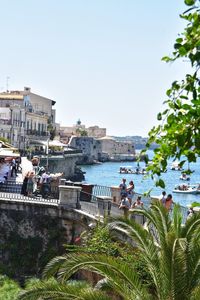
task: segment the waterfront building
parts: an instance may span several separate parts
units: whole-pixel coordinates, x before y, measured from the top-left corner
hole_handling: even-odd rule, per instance
[[[132,156],[136,154],[135,151],[135,149],[133,143],[128,141],[127,142],[123,141],[118,141],[112,137],[106,136],[104,137],[98,139],[98,140],[101,144],[102,152],[106,153],[110,156],[108,157],[116,157],[117,160],[120,160],[119,156],[122,155],[128,155]]]
[[[70,139],[68,146],[82,151],[82,157],[80,157],[79,163],[85,163],[89,164],[94,162],[98,160],[100,160],[102,151],[101,147],[101,143],[98,140],[91,137],[86,137],[88,136],[82,137],[72,136]]]
[[[34,143],[35,140],[47,140],[49,136],[49,126],[52,130],[56,127],[55,118],[55,111],[52,107],[57,103],[54,100],[32,93],[30,88],[25,87],[23,91],[9,91],[0,93],[0,125],[1,123],[0,137],[3,137],[9,139],[10,143],[21,150],[25,150],[29,146]]]
[[[62,142],[69,142],[71,136],[75,135],[77,136],[81,136],[85,135],[89,137],[98,138],[105,136],[106,136],[106,128],[100,128],[100,127],[96,125],[88,127],[87,128],[84,124],[83,125],[79,119],[76,124],[72,126],[60,126],[60,129],[59,134],[60,132],[60,138]]]

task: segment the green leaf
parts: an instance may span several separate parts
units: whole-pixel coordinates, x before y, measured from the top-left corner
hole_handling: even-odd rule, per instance
[[[178,38],[177,37],[176,42],[180,44],[181,42],[182,44],[183,40],[182,38]]]
[[[195,145],[196,148],[199,149],[200,149],[200,137],[196,137],[194,141]]]
[[[156,181],[156,186],[160,186],[161,188],[165,188],[165,184],[163,180],[162,179],[158,179],[160,180]]]
[[[181,46],[179,49],[179,53],[182,57],[183,56],[187,54],[187,51],[185,47]]]
[[[170,114],[167,119],[168,124],[172,124],[173,123],[175,119],[174,114]]]
[[[169,88],[166,92],[166,96],[167,94],[168,98],[171,94],[172,90],[170,89]]]
[[[186,5],[191,6],[195,4],[195,0],[184,0],[184,1]]]
[[[180,147],[184,146],[185,142],[185,136],[181,135],[180,134],[177,138],[179,148]]]
[[[187,156],[189,161],[192,162],[196,162],[196,158],[195,153],[190,151]]]
[[[165,56],[160,60],[167,62],[171,61],[173,59],[169,58],[171,57]]]
[[[158,121],[162,120],[162,115],[163,114],[159,113],[157,115],[157,120],[160,120]]]

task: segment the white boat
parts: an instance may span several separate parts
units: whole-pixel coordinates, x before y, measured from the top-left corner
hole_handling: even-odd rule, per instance
[[[180,163],[176,161],[174,162],[173,162],[171,166],[171,170],[177,171],[181,171],[183,169],[180,167]]]
[[[131,166],[121,166],[119,170],[119,173],[122,174],[134,174],[134,171]]]
[[[180,184],[182,185],[176,185],[173,191],[171,192],[175,193],[190,194],[196,194],[200,193],[200,189],[198,189],[198,185]]]
[[[147,174],[147,172],[145,168],[138,168],[132,169],[132,167],[128,166],[123,166],[121,167],[120,168],[119,173],[122,174],[132,174],[143,175]]]
[[[182,173],[182,175],[178,178],[181,180],[185,181],[189,181],[190,179],[190,178],[186,173]]]

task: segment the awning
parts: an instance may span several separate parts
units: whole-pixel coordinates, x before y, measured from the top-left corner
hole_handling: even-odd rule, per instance
[[[15,153],[6,149],[7,150],[3,149],[0,149],[0,157],[5,157],[3,158],[8,157],[18,157],[21,155],[19,153]]]
[[[61,143],[61,142],[57,140],[52,140],[54,141],[49,141],[49,147],[54,146],[63,147],[67,147],[67,144]]]

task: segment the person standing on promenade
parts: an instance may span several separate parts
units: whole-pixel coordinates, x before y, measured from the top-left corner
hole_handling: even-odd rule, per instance
[[[131,207],[132,204],[132,201],[134,193],[134,186],[135,188],[133,181],[131,181],[130,180],[129,185],[126,190],[127,190],[127,197],[129,201]]]
[[[131,208],[139,208],[139,209],[143,208],[143,202],[141,200],[141,196],[138,196],[137,200],[133,203]]]
[[[161,200],[162,205],[165,206],[166,202],[166,197],[167,199],[166,193],[167,192],[163,191],[161,197],[160,202]]]
[[[122,195],[122,197],[119,207],[120,210],[121,208],[124,212],[124,216],[126,217],[128,216],[128,212],[130,208],[130,203],[128,199],[125,195]]]
[[[188,209],[187,216],[187,220],[193,216],[195,212],[194,213],[193,207],[191,207]]]
[[[15,158],[13,158],[11,162],[11,177],[13,177],[13,173],[15,173],[15,176],[17,176],[17,166]]]
[[[132,204],[131,208],[134,209],[143,209],[143,205],[144,205],[142,201],[141,200],[141,196],[138,196],[136,201]],[[134,214],[132,218],[134,219],[136,223],[143,225],[145,222],[144,216],[139,214]]]
[[[32,197],[37,187],[37,181],[34,171],[30,171],[28,176],[27,187],[26,186],[27,196],[28,196]]]
[[[25,196],[27,196],[27,186],[28,180],[30,173],[31,172],[27,172],[23,180],[23,182],[21,190],[21,194]]]
[[[171,193],[170,195],[169,193],[166,199],[165,206],[169,213],[170,210],[172,210],[172,204],[174,204],[172,197]]]
[[[127,179],[123,178],[121,184],[119,185],[121,198],[122,200],[125,195],[126,198],[127,194],[127,189],[126,180]]]

